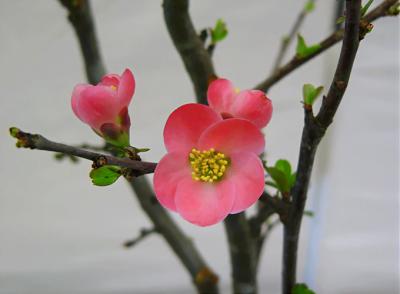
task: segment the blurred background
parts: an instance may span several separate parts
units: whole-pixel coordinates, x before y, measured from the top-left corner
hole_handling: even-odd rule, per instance
[[[90,163],[82,160],[77,164],[55,161],[51,153],[16,149],[14,140],[8,136],[8,127],[16,126],[28,132],[39,133],[53,140],[72,144],[101,142],[100,138],[74,116],[70,106],[70,95],[74,84],[86,81],[77,40],[67,18],[67,11],[55,0],[0,1],[0,78],[2,86],[0,114],[1,139],[0,144],[0,294],[107,293],[194,293],[189,276],[163,240],[158,235],[152,235],[131,249],[123,249],[123,242],[137,235],[140,229],[151,225],[125,182],[121,180],[109,187],[92,186],[88,175]],[[399,19],[386,17],[377,21],[372,32],[361,43],[348,90],[334,122],[320,146],[308,204],[315,216],[304,221],[300,249],[299,280],[306,282],[318,293],[364,294],[369,293],[398,293],[399,233],[398,203],[399,93]],[[101,50],[108,72],[121,73],[127,66],[133,70],[137,83],[136,92],[130,108],[132,122],[131,133],[134,146],[152,148],[144,156],[146,160],[158,161],[165,152],[162,139],[162,130],[168,114],[179,105],[195,100],[192,87],[181,61],[170,40],[162,16],[161,1],[95,0],[92,4]],[[252,88],[270,73],[282,36],[288,33],[304,1],[283,0],[255,1],[204,0],[191,2],[191,14],[197,29],[213,26],[219,17],[228,23],[229,35],[215,50],[214,61],[218,74],[231,80],[241,89]],[[303,66],[273,87],[269,93],[274,105],[274,115],[269,126],[265,129],[268,159],[272,162],[280,158],[286,158],[296,165],[303,118],[301,88],[306,83],[328,86],[338,57],[339,45]],[[192,238],[208,262],[219,275],[223,293],[228,293],[230,286],[230,266],[224,231],[221,224],[208,228],[195,227],[175,215],[175,219]],[[260,293],[279,293],[282,232],[279,226],[266,243],[259,273]],[[317,1],[316,8],[307,18],[301,31],[307,42],[315,43],[326,37],[332,29],[335,1]],[[294,54],[294,43],[287,57]]]

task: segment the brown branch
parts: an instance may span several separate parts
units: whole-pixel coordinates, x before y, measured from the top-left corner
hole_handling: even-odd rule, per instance
[[[303,128],[295,187],[292,190],[292,197],[293,201],[290,210],[288,220],[284,227],[283,265],[282,290],[284,294],[290,294],[292,289],[296,282],[296,269],[298,245],[299,236],[302,218],[307,197],[307,192],[312,170],[317,147],[330,123],[345,92],[359,44],[360,16],[361,0],[346,0],[346,18],[343,41],[339,60],[333,80],[327,96],[324,100],[319,114],[316,118],[313,116],[312,109],[305,109],[305,124]]]
[[[278,82],[303,64],[317,56],[331,47],[343,39],[344,30],[342,29],[336,31],[328,37],[319,43],[321,47],[315,52],[311,54],[306,57],[301,58],[295,55],[289,62],[284,65],[280,67],[270,76],[255,87],[266,92],[274,85]],[[397,0],[385,0],[362,19],[367,23],[372,22],[377,19],[384,16],[391,15],[389,11],[392,6],[399,2]]]
[[[70,0],[58,0],[69,12],[68,18],[73,27],[77,37],[78,37],[79,43],[85,64],[86,73],[90,83],[95,84],[98,82],[105,73],[105,68],[102,61],[100,50],[97,39],[94,21],[93,19],[89,0],[78,0],[74,1]]]
[[[206,94],[209,81],[215,77],[215,73],[210,56],[206,50],[202,41],[196,32],[189,14],[189,5],[188,0],[164,0],[163,3],[164,18],[171,38],[176,48],[179,53],[193,84],[198,103],[207,104],[207,99]]]
[[[167,242],[183,264],[188,270],[199,293],[208,294],[218,293],[217,282],[218,282],[218,278],[208,266],[199,253],[192,242],[181,230],[175,223],[165,209],[160,205],[152,191],[151,187],[144,177],[136,178],[131,182],[132,188],[135,192],[141,206],[153,223],[156,230],[161,233]]]
[[[236,214],[232,214],[227,217],[224,222],[227,235],[231,258],[232,268],[233,292],[239,294],[257,294],[257,284],[256,280],[257,276],[257,253],[255,245],[252,238],[250,226],[244,212]]]
[[[116,165],[121,167],[128,168],[135,172],[135,175],[142,175],[154,172],[157,163],[133,160],[126,158],[120,158],[109,155],[91,151],[80,148],[59,143],[51,141],[38,134],[32,134],[24,132],[16,128],[10,128],[10,132],[13,137],[17,138],[17,146],[20,147],[61,153],[82,158],[93,161],[96,166],[109,165]]]
[[[136,245],[150,235],[157,232],[158,231],[154,228],[146,229],[148,228],[142,228],[138,236],[125,242],[124,242],[123,246],[127,248],[131,248]]]
[[[275,61],[272,72],[272,75],[279,68],[281,64],[289,46],[296,36],[297,32],[299,32],[300,29],[304,21],[306,16],[309,12],[307,10],[305,5],[304,5],[292,27],[288,36],[286,36],[282,39],[280,47],[278,53],[279,51],[278,56]],[[306,3],[310,3],[314,4],[316,0],[306,0]]]

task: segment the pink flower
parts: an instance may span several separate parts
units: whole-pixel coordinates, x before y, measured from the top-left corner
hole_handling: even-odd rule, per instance
[[[113,74],[109,74],[103,77],[101,81],[97,85],[83,84],[78,84],[73,90],[71,102],[72,108],[76,116],[82,121],[90,126],[98,134],[103,137],[112,144],[123,147],[129,145],[129,137],[130,119],[127,108],[133,96],[135,88],[135,81],[132,72],[127,68],[122,75]]]
[[[263,152],[265,143],[263,135],[255,125],[245,119],[231,119],[223,120],[220,115],[207,106],[199,104],[186,104],[173,111],[167,120],[164,130],[164,142],[168,152],[158,164],[154,174],[154,186],[157,198],[163,206],[179,213],[183,218],[192,223],[202,226],[212,225],[222,220],[230,213],[238,213],[246,209],[258,200],[264,190],[264,170],[258,155]]]
[[[241,118],[246,119],[255,124],[258,128],[262,128],[266,126],[270,120],[272,115],[272,104],[264,92],[257,90],[246,90],[240,91],[234,88],[233,84],[229,80],[223,79],[217,79],[212,82],[209,87],[207,92],[208,102],[211,108],[222,115],[223,118]]]

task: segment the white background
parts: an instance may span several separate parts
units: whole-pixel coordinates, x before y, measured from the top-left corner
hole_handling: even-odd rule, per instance
[[[100,188],[92,185],[88,177],[90,163],[85,160],[74,166],[68,162],[56,162],[50,153],[16,149],[7,129],[11,126],[17,126],[26,131],[39,132],[51,139],[72,144],[83,142],[98,143],[102,141],[75,117],[70,108],[70,95],[74,84],[85,81],[80,54],[74,34],[66,18],[66,12],[56,0],[9,1],[1,0],[0,5],[0,79],[1,83],[0,136],[0,294],[101,293],[193,293],[190,278],[163,240],[157,236],[151,236],[131,250],[124,250],[120,244],[138,233],[139,228],[151,226],[123,180],[110,187]],[[376,22],[373,30],[361,44],[349,86],[332,128],[328,132],[319,151],[309,204],[316,213],[316,218],[305,220],[300,250],[299,280],[309,282],[318,293],[377,293],[388,294],[398,292],[398,124],[399,72],[398,68],[399,34],[398,19],[386,18]],[[93,6],[102,52],[108,71],[119,73],[126,67],[133,69],[137,83],[136,93],[130,108],[132,122],[131,135],[135,146],[152,148],[145,156],[146,160],[158,161],[165,152],[162,141],[162,128],[169,113],[181,104],[195,100],[191,85],[164,25],[160,1],[117,1],[95,0]],[[217,1],[192,1],[191,10],[194,23],[198,29],[213,25],[216,19],[222,17],[228,23],[229,37],[215,49],[214,59],[218,75],[231,79],[240,89],[251,88],[268,74],[276,56],[280,39],[290,28],[304,1]],[[268,157],[271,162],[284,157],[296,164],[302,124],[301,88],[304,83],[328,85],[338,54],[337,47],[297,70],[274,87],[269,93],[274,105],[274,116],[266,131]],[[195,227],[174,216],[187,233],[191,235],[208,262],[219,274],[224,293],[229,290],[229,261],[222,224],[207,229]],[[281,231],[280,226],[271,236],[263,255],[259,277],[261,293],[278,293],[280,281]],[[301,32],[309,43],[317,42],[328,35],[332,23],[333,1],[319,1],[315,10],[308,18]]]

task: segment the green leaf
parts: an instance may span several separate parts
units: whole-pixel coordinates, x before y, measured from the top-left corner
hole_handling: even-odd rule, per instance
[[[90,173],[90,178],[92,179],[92,183],[97,186],[105,186],[113,184],[121,175],[121,169],[119,166],[107,165],[106,165],[99,168],[92,169]]]
[[[306,3],[304,7],[304,10],[309,13],[313,11],[315,9],[315,5],[314,1],[310,0],[307,2]]]
[[[282,159],[280,159],[275,163],[275,167],[284,173],[287,178],[289,178],[291,175],[291,167],[290,163],[286,160]]]
[[[345,20],[345,16],[341,16],[336,20],[336,24],[340,24],[344,22]]]
[[[299,34],[298,35],[298,40],[296,50],[296,54],[298,58],[305,58],[309,56],[318,51],[321,47],[321,45],[319,44],[315,44],[308,46],[305,42],[304,38]]]
[[[303,86],[303,95],[304,103],[307,105],[313,105],[315,101],[321,93],[323,89],[323,87],[321,86],[316,88],[311,84],[306,84],[304,85]]]
[[[289,184],[285,174],[284,172],[275,167],[269,167],[268,166],[267,171],[271,177],[274,181],[279,191],[284,192],[289,192],[290,190]]]
[[[296,284],[292,289],[291,293],[294,294],[315,294],[315,292],[308,288],[306,284]]]
[[[369,8],[373,2],[375,0],[369,0],[363,7],[362,5],[361,12],[361,16],[364,16],[367,12]]]
[[[314,217],[314,212],[309,210],[305,210],[303,213],[304,216],[313,217]]]
[[[215,44],[225,39],[228,34],[228,32],[226,24],[222,19],[218,19],[213,29],[211,29],[211,41],[214,45]]]
[[[266,181],[265,184],[269,186],[271,186],[277,189],[278,189],[278,187],[274,182],[270,181]]]

